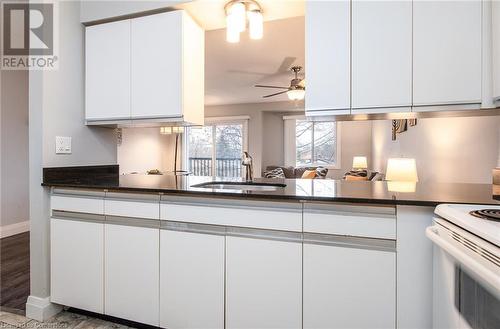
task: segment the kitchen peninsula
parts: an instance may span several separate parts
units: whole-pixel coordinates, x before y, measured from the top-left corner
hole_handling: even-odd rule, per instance
[[[430,327],[432,319],[432,245],[423,232],[432,222],[434,205],[441,203],[499,204],[492,195],[492,186],[484,184],[418,184],[414,193],[397,193],[389,191],[385,182],[352,182],[329,180],[256,180],[263,183],[278,182],[287,186],[274,190],[247,191],[226,189],[211,189],[191,186],[213,180],[209,177],[138,175],[118,175],[118,166],[99,166],[95,167],[44,168],[44,186],[51,188],[51,302],[148,325],[172,328],[303,328],[354,325],[361,328],[378,327],[390,328]],[[353,314],[354,309],[364,316]]]

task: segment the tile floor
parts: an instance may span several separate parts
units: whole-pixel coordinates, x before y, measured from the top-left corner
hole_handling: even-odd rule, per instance
[[[40,328],[53,329],[96,329],[115,328],[124,329],[129,327],[86,316],[66,311],[60,313],[43,323],[29,319],[22,315],[10,312],[0,311],[0,329],[9,328],[32,328],[36,329]]]

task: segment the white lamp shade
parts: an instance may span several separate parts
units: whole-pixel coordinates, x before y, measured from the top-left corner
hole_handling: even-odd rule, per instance
[[[232,22],[231,28],[233,28],[239,32],[241,32],[245,31],[246,27],[246,8],[244,3],[240,2],[236,2],[232,4],[231,4],[228,10],[227,14],[227,18],[231,17],[231,24]],[[231,26],[227,25],[228,29]],[[228,18],[228,22],[229,24],[229,20]]]
[[[418,177],[417,172],[416,163],[415,159],[407,158],[389,158],[387,164],[386,177],[384,178],[388,181],[407,182],[418,182]]]
[[[392,192],[415,193],[416,189],[416,182],[400,181],[388,181],[387,184],[388,190]]]
[[[248,14],[249,26],[250,34],[250,38],[254,40],[262,39],[263,35],[263,16],[261,12],[257,10],[253,10],[255,11],[249,11]]]
[[[227,42],[232,43],[238,43],[240,40],[240,35],[238,18],[237,16],[233,14],[229,14],[226,18],[226,38]]]
[[[295,100],[293,101],[299,100],[303,100],[305,96],[305,90],[301,89],[293,89],[287,91],[287,95],[290,100]]]
[[[353,157],[353,163],[352,168],[355,169],[366,169],[368,168],[367,161],[367,157],[361,156],[357,156]]]

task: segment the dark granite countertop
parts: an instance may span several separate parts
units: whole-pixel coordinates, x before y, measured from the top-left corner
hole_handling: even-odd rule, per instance
[[[500,196],[493,196],[493,184],[436,183],[417,183],[413,192],[393,192],[386,182],[374,182],[352,181],[321,179],[316,180],[304,179],[256,179],[257,182],[283,183],[287,186],[276,191],[248,191],[221,189],[201,188],[192,186],[203,182],[228,180],[209,177],[162,175],[144,175],[140,174],[118,175],[118,166],[94,166],[86,167],[44,168],[44,181],[41,185],[53,187],[96,189],[100,190],[204,196],[209,197],[227,197],[308,201],[343,202],[433,206],[442,203],[456,203],[493,205],[500,204]],[[241,179],[232,179],[229,181],[241,181]]]

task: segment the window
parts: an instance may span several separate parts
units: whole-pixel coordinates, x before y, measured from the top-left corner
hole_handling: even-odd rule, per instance
[[[247,120],[243,119],[237,120],[211,119],[204,127],[191,127],[186,130],[186,146],[185,153],[188,157],[185,159],[186,169],[194,175],[199,176],[238,177],[242,177],[242,168],[241,164],[243,151],[247,149],[246,142]]]
[[[338,131],[337,123],[332,121],[317,121],[319,122],[308,121],[301,117],[285,117],[285,160],[287,165],[300,167],[301,166],[320,166],[332,168],[337,168],[340,164],[340,156],[339,152]]]

